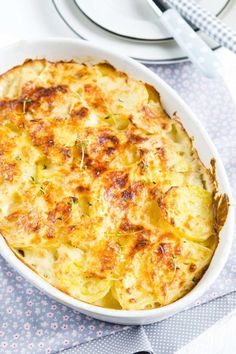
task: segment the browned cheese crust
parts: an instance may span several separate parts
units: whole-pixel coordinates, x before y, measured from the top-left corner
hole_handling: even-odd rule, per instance
[[[44,60],[28,60],[23,64],[0,76],[0,231],[18,257],[41,276],[56,287],[78,299],[101,306],[129,310],[135,309],[142,310],[166,305],[178,299],[191,290],[208,266],[218,241],[218,235],[227,215],[228,201],[226,196],[218,196],[214,169],[210,171],[201,162],[188,135],[177,116],[170,118],[163,109],[158,92],[153,87],[116,70],[105,62],[93,66],[71,62],[54,63]]]

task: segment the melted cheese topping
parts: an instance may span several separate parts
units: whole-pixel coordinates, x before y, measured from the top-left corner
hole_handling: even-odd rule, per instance
[[[170,118],[162,108],[159,95],[155,89],[144,83],[133,79],[104,63],[92,66],[70,62],[51,63],[45,60],[30,60],[0,76],[0,230],[10,246],[22,260],[51,284],[72,296],[84,301],[102,306],[123,309],[147,309],[165,305],[178,299],[191,290],[209,264],[217,242],[217,235],[214,229],[213,206],[213,177],[200,161],[190,139],[177,117]]]

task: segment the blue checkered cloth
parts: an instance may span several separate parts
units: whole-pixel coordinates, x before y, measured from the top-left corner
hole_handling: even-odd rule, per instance
[[[191,0],[167,0],[170,6],[171,6],[177,10],[188,20],[194,25],[207,34],[219,44],[223,46],[236,53],[236,33],[234,32],[219,19],[214,16],[195,2]]]

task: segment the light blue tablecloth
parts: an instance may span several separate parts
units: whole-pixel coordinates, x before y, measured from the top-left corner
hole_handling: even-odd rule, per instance
[[[89,318],[51,300],[24,280],[0,257],[0,312],[1,316],[0,327],[0,353],[54,353],[74,347],[73,352],[80,353],[127,354],[140,350],[153,350],[157,353],[168,354],[180,347],[193,337],[197,335],[209,325],[222,316],[234,306],[235,296],[224,298],[186,311],[160,323],[143,327],[135,327],[131,328],[102,322]],[[150,66],[151,69],[165,79],[185,100],[192,108],[208,131],[222,157],[233,188],[236,189],[236,113],[234,105],[226,88],[220,79],[214,80],[206,79],[196,72],[190,63],[184,63],[166,66]],[[236,241],[227,265],[212,288],[200,299],[194,305],[199,305],[236,290]],[[230,303],[227,299],[233,299]],[[72,348],[68,351],[72,354]]]

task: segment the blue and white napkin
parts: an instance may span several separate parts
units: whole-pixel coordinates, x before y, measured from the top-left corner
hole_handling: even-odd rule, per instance
[[[196,1],[190,0],[167,0],[168,3],[177,10],[194,25],[201,30],[206,33],[212,38],[220,45],[225,47],[236,53],[236,33],[227,26],[218,18],[209,13],[209,12],[200,6]]]

